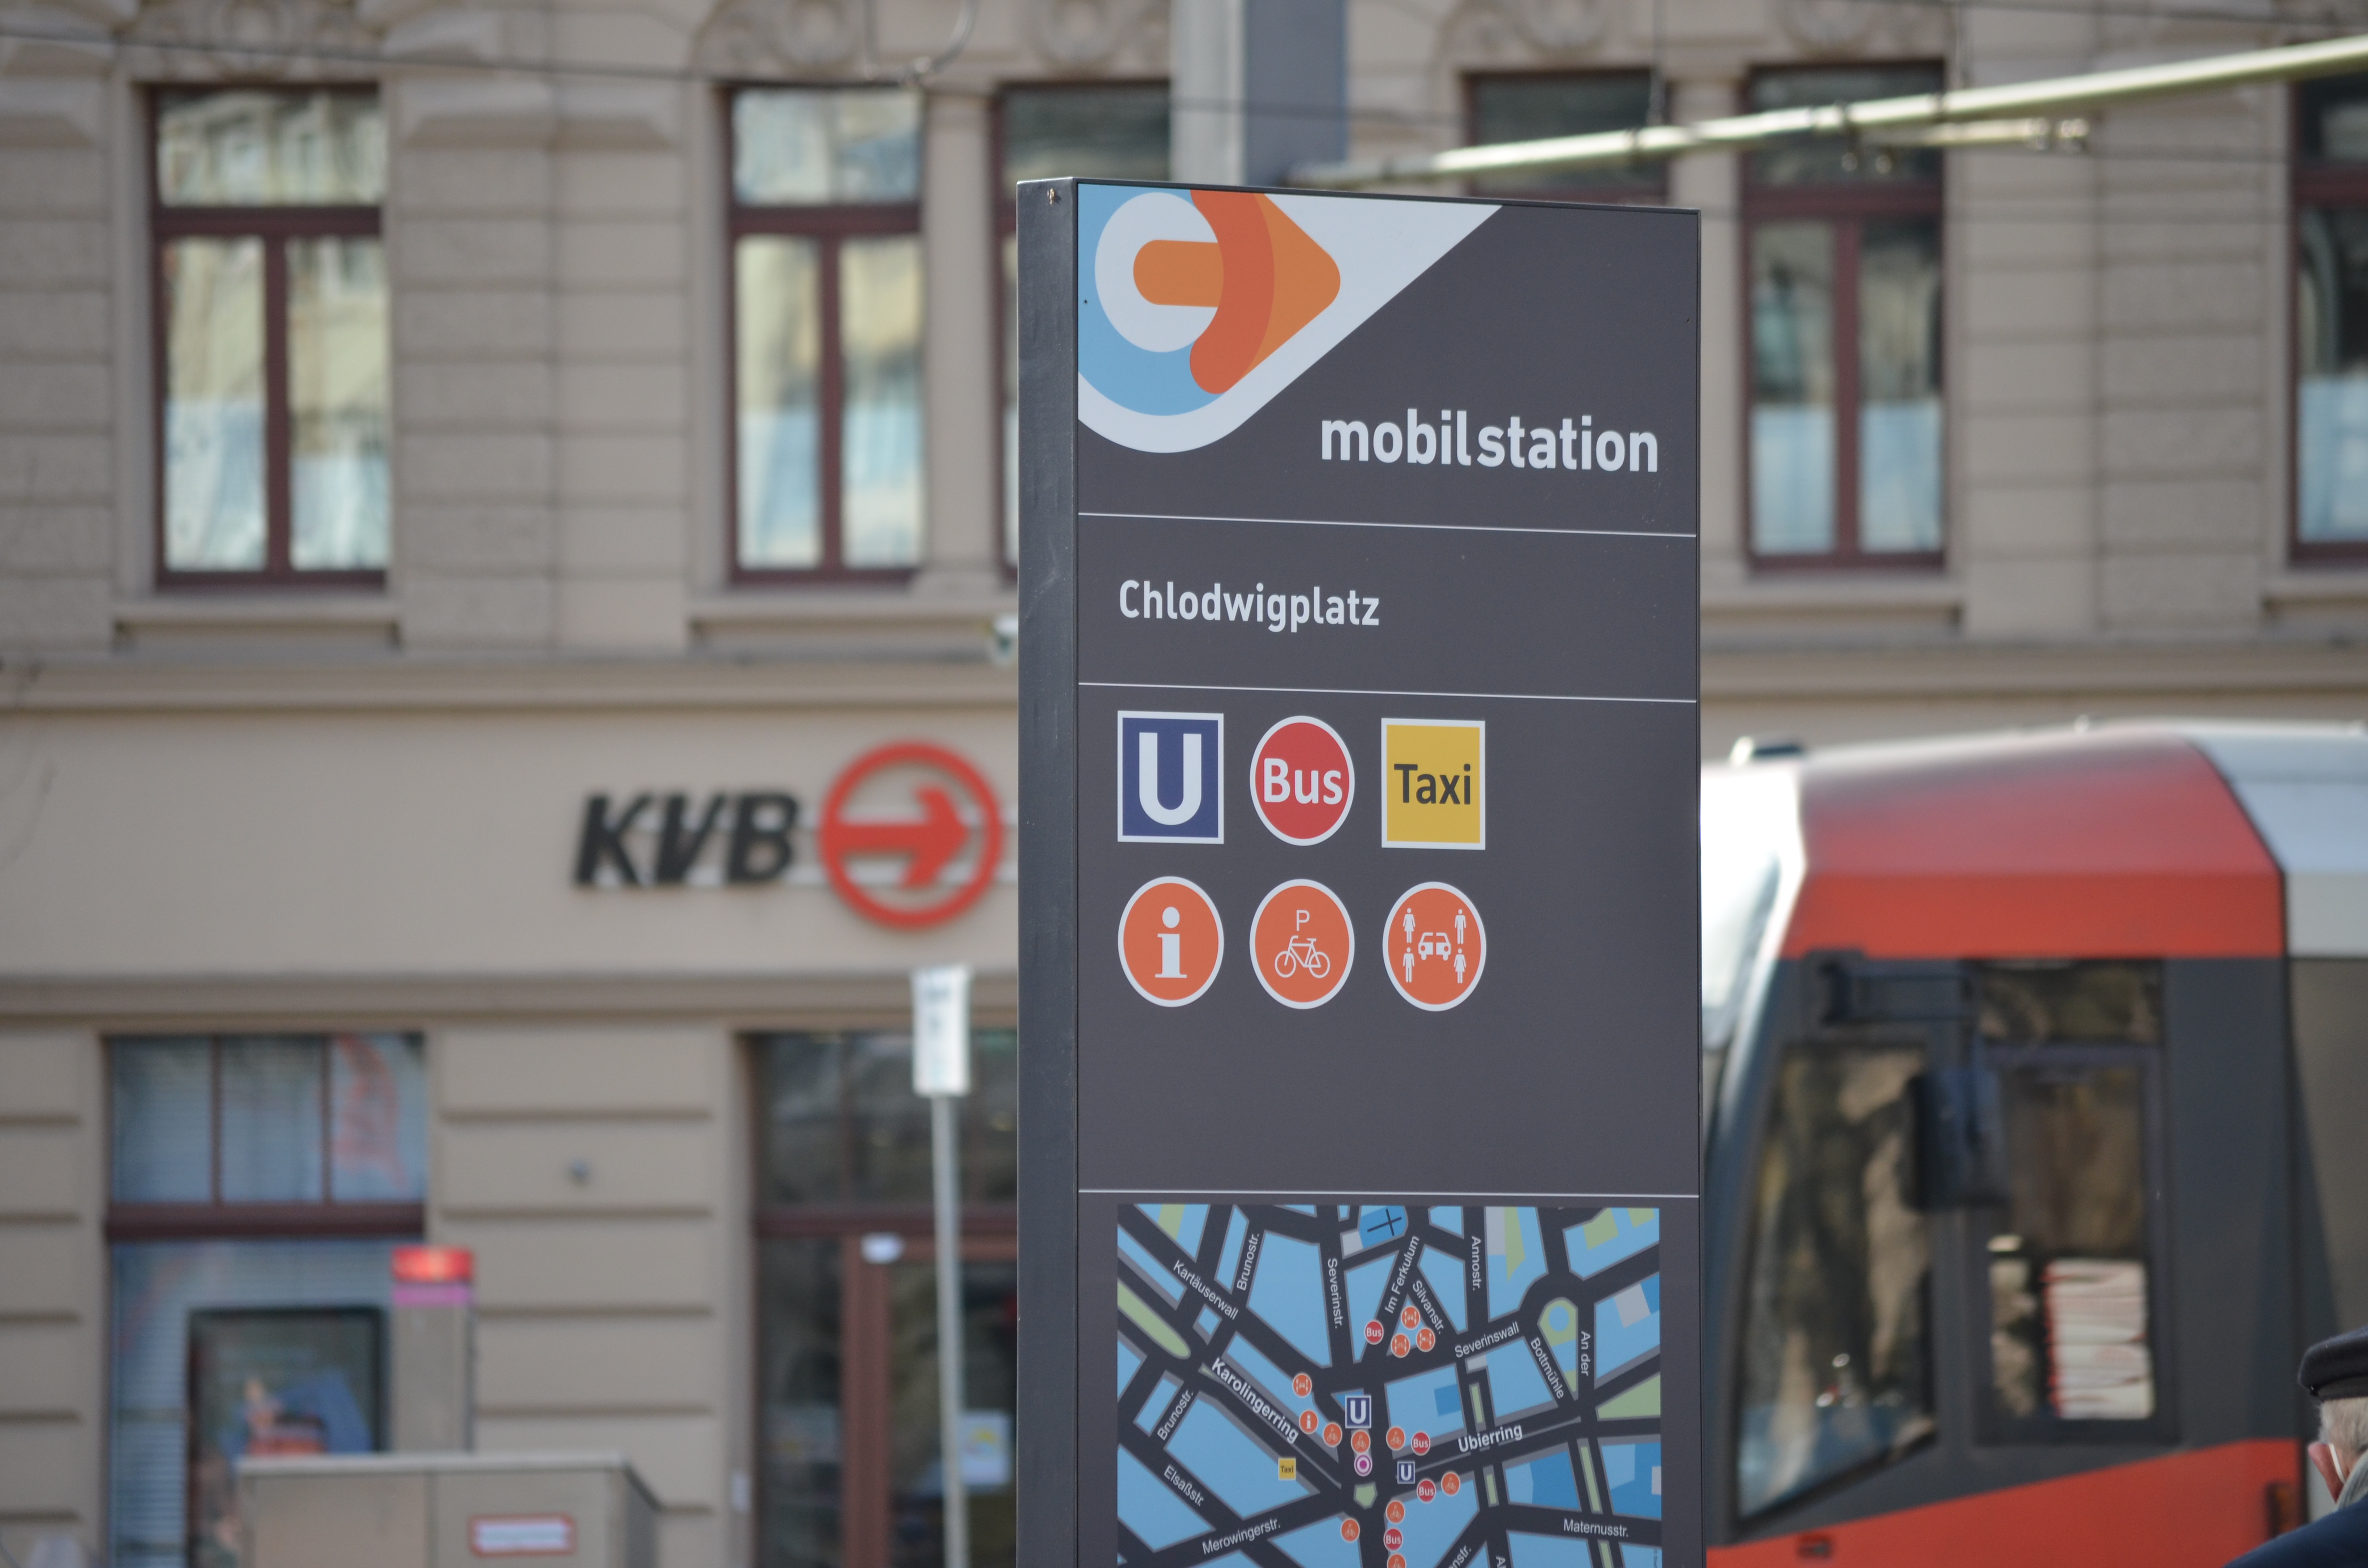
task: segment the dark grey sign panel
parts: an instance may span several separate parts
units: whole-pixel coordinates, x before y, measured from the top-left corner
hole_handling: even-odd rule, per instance
[[[1020,187],[1023,629],[1020,1561],[1434,1568],[1537,1561],[1608,1567],[1701,1562],[1697,789],[1698,223],[1691,212],[1052,182]]]

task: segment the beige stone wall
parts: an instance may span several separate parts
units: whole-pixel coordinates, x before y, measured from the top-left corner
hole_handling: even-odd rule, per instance
[[[23,1561],[35,1540],[56,1533],[95,1541],[103,1517],[106,1439],[107,1273],[101,1229],[107,1187],[103,1074],[93,1037],[74,1030],[0,1030],[0,1541]]]
[[[430,1237],[475,1251],[478,1294],[477,1441],[483,1449],[624,1451],[664,1505],[662,1553],[667,1563],[723,1562],[746,1557],[748,1518],[732,1511],[730,1475],[751,1471],[753,1362],[746,1142],[732,1131],[747,1115],[735,1040],[716,1028],[590,1026],[439,1028],[430,1042],[435,1119]]]

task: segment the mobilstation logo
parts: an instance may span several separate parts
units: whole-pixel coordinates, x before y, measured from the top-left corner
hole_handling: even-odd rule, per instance
[[[1181,452],[1206,446],[1235,430],[1496,211],[1493,205],[1080,185],[1079,189],[1079,416],[1088,428],[1121,446],[1147,452]]]

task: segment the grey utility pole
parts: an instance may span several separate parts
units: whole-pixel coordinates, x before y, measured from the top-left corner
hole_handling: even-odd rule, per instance
[[[959,1109],[970,1088],[969,966],[956,964],[920,969],[913,972],[915,1092],[929,1099],[931,1121],[940,1419],[940,1463],[945,1568],[970,1568],[966,1487],[962,1471],[962,1430],[965,1390],[960,1252]]]
[[[1174,0],[1171,23],[1172,177],[1193,184],[1278,186],[1295,165],[1330,163],[1347,155],[1346,0]]]

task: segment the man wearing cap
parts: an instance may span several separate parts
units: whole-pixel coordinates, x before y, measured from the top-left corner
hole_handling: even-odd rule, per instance
[[[2321,1440],[2310,1446],[2311,1460],[2337,1499],[2336,1512],[2236,1559],[2229,1568],[2327,1568],[2352,1564],[2368,1565],[2368,1507],[2357,1506],[2368,1494],[2368,1327],[2313,1345],[2303,1358],[2297,1381],[2319,1404]]]

